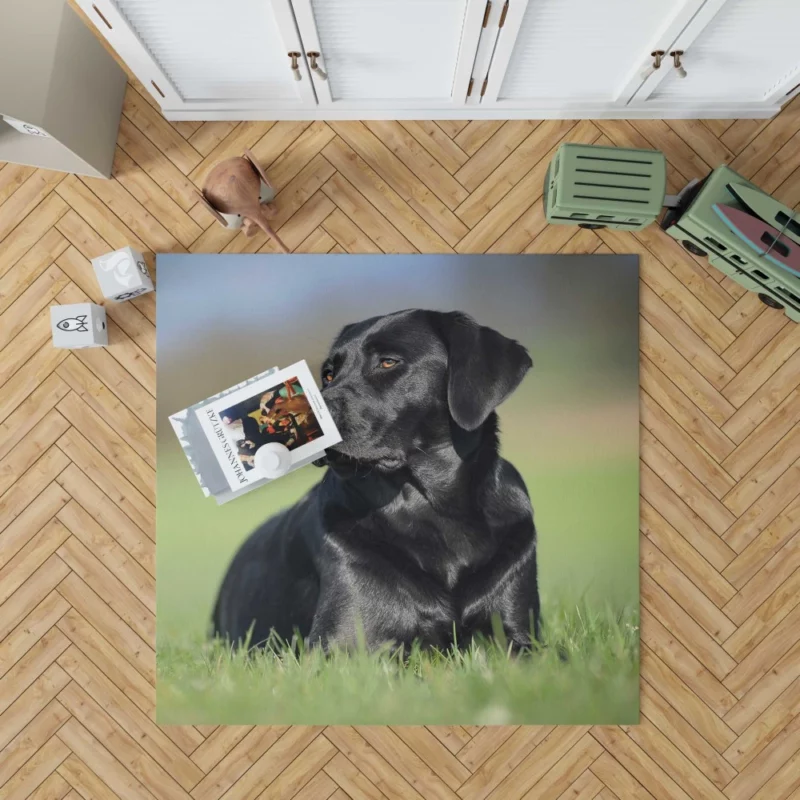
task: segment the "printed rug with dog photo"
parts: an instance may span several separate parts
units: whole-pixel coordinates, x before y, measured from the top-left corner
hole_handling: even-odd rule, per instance
[[[638,257],[634,256],[223,255],[158,255],[157,719],[160,724],[489,724],[637,724],[639,716],[639,569]]]

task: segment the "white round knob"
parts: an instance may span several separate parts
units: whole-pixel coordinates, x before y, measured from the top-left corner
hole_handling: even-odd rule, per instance
[[[258,448],[255,453],[254,458],[254,464],[256,469],[260,472],[263,477],[270,479],[275,479],[281,477],[289,472],[291,467],[291,454],[289,450],[285,445],[275,442],[270,442]]]

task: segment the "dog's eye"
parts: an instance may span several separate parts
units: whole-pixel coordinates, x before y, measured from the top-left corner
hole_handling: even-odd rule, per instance
[[[323,372],[323,381],[326,383],[330,383],[334,380],[334,375],[332,370],[328,369]]]
[[[395,359],[391,358],[382,358],[380,362],[380,367],[383,369],[391,369],[396,366],[399,362]]]

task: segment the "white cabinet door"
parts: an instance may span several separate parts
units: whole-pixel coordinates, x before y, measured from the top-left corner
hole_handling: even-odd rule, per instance
[[[509,0],[505,24],[499,31],[493,58],[489,67],[481,105],[558,111],[606,109],[610,106],[624,106],[642,83],[641,72],[652,60],[650,52],[660,49],[661,42],[673,40],[702,5],[704,0],[527,0]]]
[[[670,61],[640,88],[633,101],[633,105],[675,105],[696,107],[699,117],[713,104],[781,104],[800,91],[800,0],[709,0],[691,24],[669,46],[668,51],[682,51],[681,62],[686,74],[683,78]]]
[[[290,52],[300,52],[301,46],[288,0],[128,0],[77,0],[78,4],[93,21],[141,82],[167,111],[223,112],[227,109],[297,109],[316,106],[316,100],[303,60],[297,65],[302,80],[296,80],[297,72],[292,72]]]
[[[375,110],[445,108],[464,104],[487,0],[291,0],[303,46],[303,54],[308,63],[315,52],[317,65],[327,76],[327,80],[318,72],[311,74],[320,110],[337,108]]]

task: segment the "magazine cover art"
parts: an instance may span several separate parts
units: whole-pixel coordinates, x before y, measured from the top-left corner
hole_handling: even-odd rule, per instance
[[[326,448],[342,440],[326,408],[306,363],[302,361],[196,409],[195,412],[232,491],[264,478],[255,468],[255,454],[259,447],[269,443],[277,443],[286,447],[292,455],[292,466],[321,456]]]

